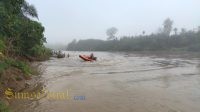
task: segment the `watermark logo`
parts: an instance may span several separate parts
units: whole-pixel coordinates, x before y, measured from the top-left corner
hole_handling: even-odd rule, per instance
[[[55,100],[77,100],[75,101],[80,100],[84,100],[86,99],[85,96],[74,96],[69,93],[71,93],[71,89],[68,89],[64,92],[51,92],[47,90],[44,89],[39,92],[14,92],[12,89],[8,88],[7,88],[4,93],[6,98],[9,99],[14,99],[29,100],[36,100],[40,99],[44,97],[48,99]]]
[[[13,98],[14,97],[14,93],[12,89],[8,88],[5,92],[6,98],[9,99]]]

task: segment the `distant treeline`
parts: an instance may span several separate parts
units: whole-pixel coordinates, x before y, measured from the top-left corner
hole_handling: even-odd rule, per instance
[[[168,50],[172,50],[177,51],[175,50],[184,51],[200,51],[200,27],[198,30],[194,31],[186,31],[185,29],[181,29],[181,31],[178,35],[177,30],[179,29],[175,28],[173,29],[174,33],[172,35],[172,23],[173,23],[170,19],[166,19],[163,24],[163,29],[159,29],[161,31],[156,34],[145,35],[145,31],[143,31],[141,35],[137,36],[124,36],[118,39],[113,35],[115,34],[108,35],[110,30],[112,33],[115,29],[115,33],[117,32],[116,28],[114,29],[115,28],[108,29],[107,34],[109,37],[108,36],[108,40],[89,39],[85,40],[80,40],[78,41],[74,40],[70,43],[68,45],[67,50],[76,51],[153,51]]]

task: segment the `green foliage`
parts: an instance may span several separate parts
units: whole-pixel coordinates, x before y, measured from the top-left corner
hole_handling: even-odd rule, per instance
[[[21,70],[24,74],[28,76],[29,75],[32,73],[31,68],[24,62],[18,60],[10,59],[12,58],[8,58],[4,60],[4,62],[7,66],[11,67],[9,66],[15,67]]]
[[[29,54],[31,54],[32,56],[39,57],[37,58],[44,60],[42,59],[47,59],[51,54],[51,50],[45,47],[46,46],[35,45],[35,46],[31,48],[33,49],[31,49]]]
[[[25,13],[23,14],[27,16],[27,15],[38,18],[38,15],[36,9],[33,5],[29,5],[29,3],[27,2],[23,2],[22,7],[22,12]]]
[[[1,100],[0,102],[0,112],[10,112],[10,108],[9,110],[8,106],[6,106]]]
[[[9,58],[5,59],[4,60],[0,62],[0,73],[7,69],[7,68],[11,67],[15,67],[21,70],[26,76],[30,76],[32,73],[32,71],[29,65],[24,62],[16,60]]]
[[[25,32],[22,32],[19,41],[20,39],[20,43],[18,44],[18,48],[19,47],[21,52],[19,53],[31,55],[31,53],[32,55],[31,50],[34,48],[32,47],[39,46],[43,47],[43,43],[46,41],[43,34],[44,30],[44,26],[43,28],[40,23],[33,21],[26,21],[25,23],[25,20],[23,25],[22,26],[22,30]]]
[[[5,45],[3,41],[1,39],[0,42],[0,52],[3,52],[6,46]],[[1,55],[1,54],[0,53],[0,55]]]
[[[0,61],[0,74],[5,70],[8,68],[8,63],[7,65],[4,61]]]
[[[28,55],[34,57],[40,57],[35,54],[41,55],[40,50],[42,49],[37,49],[40,51],[35,51],[38,50],[33,47],[35,47],[44,49],[43,47],[43,43],[47,41],[43,34],[45,29],[44,28],[40,23],[29,18],[29,17],[33,17],[38,18],[38,15],[36,10],[35,7],[24,0],[1,0],[0,3],[0,36],[5,38],[4,40],[6,44],[6,50],[7,54],[5,55],[14,55],[21,56]],[[0,42],[0,50],[2,50],[3,49],[3,45],[1,41]],[[33,49],[35,49],[34,51],[33,53]]]

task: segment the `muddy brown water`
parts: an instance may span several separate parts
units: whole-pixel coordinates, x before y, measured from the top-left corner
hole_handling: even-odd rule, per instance
[[[89,54],[89,52],[65,52],[70,54],[70,58],[59,59],[53,58],[47,61],[43,62],[41,66],[44,67],[44,72],[41,76],[41,80],[44,82],[44,87],[47,95],[39,99],[30,101],[25,103],[20,103],[13,107],[14,112],[200,112],[200,64],[199,57],[189,54],[185,57],[181,54],[174,54],[160,55],[132,53],[120,52],[116,53],[106,52],[93,52],[98,57],[98,61],[94,62],[84,62],[77,56],[80,54]],[[48,97],[49,93],[67,93],[67,99],[61,99],[53,97]]]

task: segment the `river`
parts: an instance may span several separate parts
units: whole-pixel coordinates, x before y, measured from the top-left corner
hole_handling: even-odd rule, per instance
[[[191,54],[172,54],[168,53],[164,54],[132,53],[122,52],[94,52],[94,55],[98,57],[97,62],[84,62],[77,56],[80,54],[89,54],[89,52],[65,52],[70,53],[70,57],[61,59],[53,58],[47,61],[40,63],[44,70],[43,74],[41,75],[41,79],[47,95],[41,98],[37,100],[33,100],[28,103],[23,104],[23,102],[13,109],[16,112],[199,112],[200,108],[200,64],[199,55],[195,56]],[[48,96],[49,93],[65,93],[65,99],[59,99],[59,97],[52,97]]]

